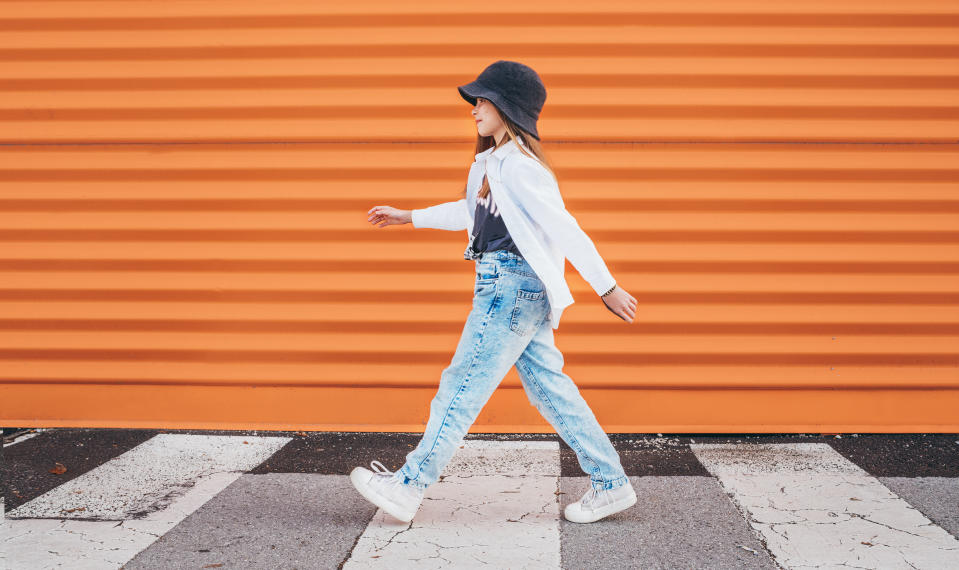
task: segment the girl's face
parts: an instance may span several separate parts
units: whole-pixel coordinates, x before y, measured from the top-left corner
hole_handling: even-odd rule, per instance
[[[506,128],[497,111],[493,103],[486,99],[478,97],[476,103],[471,113],[476,121],[478,134],[482,136],[493,136],[498,145],[506,133]]]

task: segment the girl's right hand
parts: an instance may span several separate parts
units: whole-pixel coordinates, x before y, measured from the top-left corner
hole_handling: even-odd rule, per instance
[[[403,210],[384,205],[372,207],[368,212],[368,219],[373,225],[381,228],[389,225],[411,223],[411,210]]]

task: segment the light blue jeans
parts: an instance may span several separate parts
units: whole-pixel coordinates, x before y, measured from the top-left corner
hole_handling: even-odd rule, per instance
[[[611,489],[625,484],[627,480],[618,453],[571,378],[563,372],[564,357],[554,343],[545,286],[523,257],[505,250],[484,253],[474,261],[476,270],[473,303],[451,363],[442,372],[438,390],[431,402],[429,419],[422,438],[399,471],[404,483],[424,488],[437,481],[444,467],[452,457],[482,409],[511,367],[515,364],[528,399],[576,454],[582,470],[589,475],[592,487],[599,489]]]

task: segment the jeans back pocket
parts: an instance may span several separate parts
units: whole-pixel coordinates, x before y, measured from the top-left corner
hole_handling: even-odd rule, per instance
[[[510,330],[521,336],[526,335],[545,319],[548,309],[548,301],[545,290],[536,291],[519,288],[516,295],[510,321]]]

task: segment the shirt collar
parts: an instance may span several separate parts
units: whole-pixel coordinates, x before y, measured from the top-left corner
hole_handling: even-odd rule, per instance
[[[475,155],[475,159],[478,161],[482,160],[490,156],[500,159],[504,158],[509,153],[517,149],[521,146],[525,149],[529,149],[527,145],[518,139],[513,139],[503,144],[501,147],[494,150],[495,147],[491,147]]]

